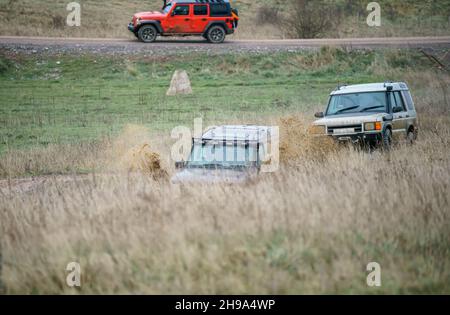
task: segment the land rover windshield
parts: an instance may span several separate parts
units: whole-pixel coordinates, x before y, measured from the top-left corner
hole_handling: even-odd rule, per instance
[[[208,143],[204,144],[198,143],[194,144],[191,154],[186,166],[189,168],[206,168],[237,169],[241,168],[242,169],[257,165],[258,157],[257,146],[252,144],[251,145],[239,144],[235,145],[233,143],[226,145],[222,142],[217,143]]]
[[[387,93],[383,91],[379,92],[373,92],[355,93],[343,94],[335,95],[331,96],[328,108],[326,114],[327,116],[345,114],[352,113],[375,112],[387,112]]]

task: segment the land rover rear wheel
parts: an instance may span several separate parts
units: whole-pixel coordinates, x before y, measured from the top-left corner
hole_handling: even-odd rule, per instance
[[[409,130],[407,134],[407,142],[408,144],[413,145],[417,138],[417,135],[415,131],[413,130]]]
[[[206,35],[206,37],[209,42],[217,44],[221,43],[225,40],[226,34],[225,30],[222,26],[216,25],[214,26],[212,26],[208,31]]]
[[[152,25],[145,25],[141,27],[138,32],[138,37],[141,41],[146,43],[150,43],[155,41],[157,36],[157,32],[156,28]]]

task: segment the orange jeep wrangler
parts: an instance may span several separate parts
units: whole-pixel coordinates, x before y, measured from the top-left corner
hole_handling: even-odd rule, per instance
[[[147,43],[154,42],[158,35],[163,36],[182,36],[201,35],[211,43],[222,43],[225,39],[226,35],[232,34],[237,27],[239,18],[237,9],[231,8],[230,0],[177,0],[169,1],[165,0],[162,11],[144,12],[135,14],[128,28],[138,38],[143,42]]]

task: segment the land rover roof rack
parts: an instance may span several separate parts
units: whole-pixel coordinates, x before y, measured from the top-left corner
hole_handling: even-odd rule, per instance
[[[337,88],[335,89],[336,91],[341,90],[341,88],[348,86],[348,84],[338,84]]]
[[[393,83],[395,82],[389,81],[385,81],[384,83],[384,87],[388,90],[386,91],[392,91],[393,89]]]

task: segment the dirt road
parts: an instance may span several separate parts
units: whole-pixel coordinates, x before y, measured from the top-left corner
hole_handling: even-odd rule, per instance
[[[16,52],[37,53],[83,53],[87,52],[113,54],[168,54],[188,52],[224,53],[233,52],[259,52],[294,51],[319,48],[323,46],[333,46],[350,48],[369,49],[392,48],[450,48],[450,36],[440,37],[366,38],[338,39],[267,40],[233,40],[231,36],[224,44],[216,45],[210,44],[198,38],[189,38],[185,39],[175,38],[163,38],[152,44],[145,44],[132,39],[98,39],[74,38],[16,37],[0,36],[0,49]]]

